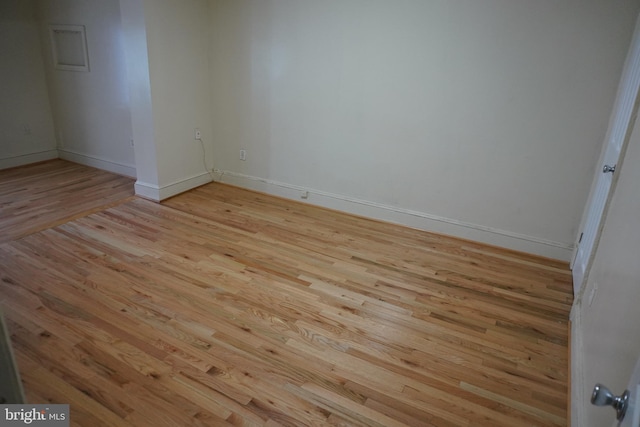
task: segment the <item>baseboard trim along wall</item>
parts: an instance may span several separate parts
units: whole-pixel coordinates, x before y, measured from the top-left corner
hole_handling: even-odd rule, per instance
[[[87,166],[93,167],[121,175],[134,178],[136,177],[136,169],[134,165],[130,165],[114,162],[100,157],[87,155],[66,149],[62,149],[58,148],[59,158]]]
[[[422,212],[410,210],[317,190],[234,172],[215,170],[216,180],[225,183],[286,198],[307,202],[316,205],[367,217],[399,224],[423,230],[470,240],[564,261],[570,261],[573,250],[573,243],[567,243],[552,241],[493,228],[442,217]],[[308,195],[308,199],[301,199],[304,193]]]
[[[138,196],[155,201],[160,201],[213,181],[211,175],[204,171],[203,173],[165,185],[161,186],[143,182],[139,180],[135,183],[135,192]]]
[[[4,169],[26,165],[43,161],[55,159],[59,157],[58,150],[54,149],[53,150],[49,150],[32,153],[25,154],[3,158],[0,159],[0,169]]]

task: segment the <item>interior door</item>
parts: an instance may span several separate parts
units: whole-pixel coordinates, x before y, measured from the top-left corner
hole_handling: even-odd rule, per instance
[[[598,384],[594,389],[591,400],[592,404],[600,406],[612,406],[615,412],[611,412],[611,416],[616,418],[612,425],[614,427],[640,427],[640,359],[637,360],[635,368],[627,386],[627,389],[617,396],[604,386]]]
[[[627,389],[629,392],[628,407],[625,416],[621,422],[614,422],[612,426],[626,427],[640,427],[640,359],[638,359],[633,373],[628,384]]]
[[[610,388],[615,394],[620,394],[626,387],[632,393],[631,403],[634,404],[637,396],[637,385],[640,375],[638,364],[640,354],[640,192],[640,119],[635,124],[620,168],[616,172],[618,179],[614,189],[597,248],[581,299],[574,302],[572,317],[571,378],[571,427],[595,427],[610,426],[615,418],[613,409],[589,405],[589,399],[595,383],[602,383]],[[625,416],[622,426],[633,425],[633,417],[639,416],[631,412]],[[640,405],[635,405],[633,410],[638,410]],[[633,427],[640,427],[637,423]]]
[[[2,311],[0,308],[0,405],[5,404],[19,404],[24,403],[24,393],[18,370],[13,356],[13,352],[11,347],[10,336],[7,330]]]
[[[615,168],[627,142],[637,114],[637,101],[640,84],[640,28],[637,20],[630,47],[625,63],[609,125],[600,162],[597,167],[594,186],[583,217],[582,227],[577,240],[577,248],[572,264],[574,295],[577,297],[587,275],[594,249],[600,234],[602,219],[605,214],[611,188],[614,181]]]

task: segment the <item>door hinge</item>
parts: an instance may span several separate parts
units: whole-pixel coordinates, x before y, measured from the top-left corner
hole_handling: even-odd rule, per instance
[[[582,240],[584,233],[581,233],[579,238],[578,243],[579,244]]]

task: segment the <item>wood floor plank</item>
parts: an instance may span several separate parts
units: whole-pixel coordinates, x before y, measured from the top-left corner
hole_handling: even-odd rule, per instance
[[[220,184],[209,184],[159,204],[132,197],[130,180],[64,162],[49,162],[0,172],[0,304],[5,311],[27,395],[32,402],[71,403],[72,425],[101,425],[394,426],[567,426],[567,324],[571,301],[571,274],[564,263],[326,210]],[[61,211],[61,202],[74,208]]]
[[[0,243],[14,240],[57,224],[61,224],[76,217],[99,211],[115,202],[119,202],[133,195],[133,179],[120,176],[96,169],[57,159],[32,165],[0,171]]]

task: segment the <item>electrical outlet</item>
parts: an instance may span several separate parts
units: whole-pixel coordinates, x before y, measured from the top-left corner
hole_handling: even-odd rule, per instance
[[[241,149],[240,152],[240,160],[245,161],[246,159],[247,151],[243,149]]]
[[[199,128],[195,128],[194,131],[194,139],[197,140],[201,140],[202,138],[201,132]]]

